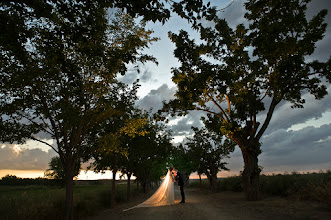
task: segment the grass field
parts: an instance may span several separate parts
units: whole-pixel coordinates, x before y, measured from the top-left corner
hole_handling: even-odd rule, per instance
[[[1,219],[63,219],[65,195],[65,192],[64,188],[39,186],[0,186],[0,213]],[[74,210],[76,218],[80,218],[86,216],[93,215],[102,210],[110,207],[111,188],[110,184],[96,184],[90,185],[74,185]],[[116,202],[120,203],[126,201],[126,184],[118,184],[116,191]],[[134,196],[137,190],[134,184],[131,188],[131,192]]]

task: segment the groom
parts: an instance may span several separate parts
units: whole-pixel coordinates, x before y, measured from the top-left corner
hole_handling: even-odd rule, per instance
[[[175,178],[178,183],[178,186],[179,184],[182,199],[180,203],[185,203],[184,185],[184,181],[183,176],[175,167],[174,171],[175,169]]]

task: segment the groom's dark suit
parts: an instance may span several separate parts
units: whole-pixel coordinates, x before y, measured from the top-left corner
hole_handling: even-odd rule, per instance
[[[181,203],[185,203],[185,196],[183,186],[184,188],[184,180],[182,174],[178,171],[177,170],[177,174],[176,178],[178,182],[178,186],[179,184],[182,199]]]

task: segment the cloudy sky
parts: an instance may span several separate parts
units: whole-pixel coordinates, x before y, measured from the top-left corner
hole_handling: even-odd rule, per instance
[[[315,171],[331,169],[331,87],[329,84],[328,89],[329,94],[323,100],[316,100],[311,95],[305,94],[306,102],[303,109],[291,109],[289,103],[283,102],[279,104],[265,134],[262,138],[262,153],[259,158],[259,162],[262,167],[264,173],[280,173],[296,171]],[[138,76],[135,71],[129,72],[119,79],[130,84],[139,78],[141,86],[138,92],[139,100],[136,105],[147,110],[153,108],[154,112],[162,107],[162,101],[171,99],[174,95],[176,90],[175,84],[171,80],[171,68],[180,65],[173,55],[174,46],[168,38],[168,30],[176,33],[181,29],[188,31],[192,37],[198,37],[197,33],[193,32],[187,22],[175,16],[164,25],[149,23],[147,28],[154,29],[154,36],[159,37],[159,41],[154,43],[147,51],[158,59],[159,65],[149,64],[140,67],[141,72]],[[48,147],[33,141],[28,141],[25,145],[5,144],[0,145],[0,177],[9,174],[25,177],[43,176],[43,172],[48,168],[48,163],[51,157],[55,156],[54,152]],[[185,117],[175,119],[168,124],[174,135],[173,141],[176,145],[192,134],[191,126],[201,127],[200,117],[204,114],[200,112],[193,112]],[[244,14],[243,0],[235,0],[226,10],[219,12],[219,16],[226,19],[231,27],[235,27],[238,23],[245,23]],[[307,59],[318,59],[324,62],[330,56],[331,46],[331,25],[329,25],[323,40],[317,43],[317,47],[314,54]],[[237,146],[228,162],[229,172],[221,172],[218,176],[238,175],[243,169],[242,154]],[[331,7],[328,0],[312,0],[307,12],[308,18],[323,8],[327,8],[329,12],[326,18],[327,23],[331,24]],[[221,8],[230,4],[232,0],[215,0],[211,3]],[[82,179],[97,177],[90,173],[88,177],[82,174]],[[45,140],[52,145],[53,140]],[[111,178],[103,176],[100,178]]]

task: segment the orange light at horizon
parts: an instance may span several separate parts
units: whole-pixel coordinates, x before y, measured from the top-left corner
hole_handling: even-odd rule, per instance
[[[5,170],[0,170],[0,178],[1,178],[7,175],[12,175],[16,176],[20,178],[33,178],[44,177],[44,171],[38,170],[15,170],[3,169]]]

